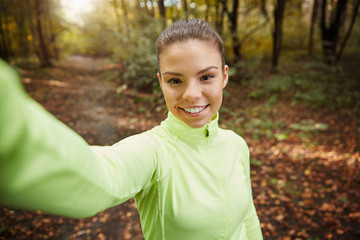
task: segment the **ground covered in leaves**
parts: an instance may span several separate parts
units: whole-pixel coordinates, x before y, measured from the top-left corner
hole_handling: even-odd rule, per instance
[[[224,106],[221,110],[221,126],[232,129],[244,137],[248,143],[251,153],[252,181],[254,199],[265,239],[278,239],[282,240],[299,239],[360,239],[360,173],[360,125],[359,112],[349,109],[313,108],[298,102],[290,102],[285,99],[255,99],[251,97],[254,90],[231,82],[224,95]],[[22,77],[22,81],[29,94],[58,118],[85,138],[89,144],[110,145],[130,135],[147,130],[160,123],[166,116],[166,110],[160,100],[154,95],[143,93],[114,81],[105,81],[123,67],[103,59],[74,56],[52,68],[40,69],[36,65],[24,64],[17,64],[17,68]],[[123,204],[106,210],[93,217],[77,220],[35,212],[4,207],[0,209],[0,240],[5,239],[143,239],[136,206],[132,199]]]

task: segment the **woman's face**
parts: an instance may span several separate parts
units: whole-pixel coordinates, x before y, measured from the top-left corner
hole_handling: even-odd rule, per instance
[[[222,91],[228,81],[228,66],[223,67],[220,54],[212,43],[206,41],[194,40],[186,40],[188,41],[175,43],[169,46],[160,54],[159,59],[160,70],[158,77],[163,94],[168,108],[171,113],[186,124],[192,128],[200,128],[207,124],[215,115],[218,111],[222,103]]]

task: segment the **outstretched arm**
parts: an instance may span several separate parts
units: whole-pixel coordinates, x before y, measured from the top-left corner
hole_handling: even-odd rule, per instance
[[[145,185],[150,183],[156,161],[150,157],[154,155],[150,142],[145,135],[132,137],[115,146],[107,147],[91,147],[77,134],[46,111],[26,94],[15,71],[8,65],[0,59],[0,204],[10,205],[22,208],[41,210],[50,213],[68,216],[77,218],[91,216],[104,209],[121,203],[133,196]],[[139,144],[144,149],[139,151]]]

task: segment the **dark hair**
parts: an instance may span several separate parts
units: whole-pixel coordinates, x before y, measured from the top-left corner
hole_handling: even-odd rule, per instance
[[[193,39],[207,41],[215,45],[221,57],[223,67],[225,64],[224,55],[223,42],[221,38],[217,32],[206,22],[201,19],[192,19],[190,20],[181,20],[174,23],[165,29],[160,35],[157,40],[156,45],[158,64],[159,62],[159,57],[164,49],[172,44],[179,42],[184,42]]]

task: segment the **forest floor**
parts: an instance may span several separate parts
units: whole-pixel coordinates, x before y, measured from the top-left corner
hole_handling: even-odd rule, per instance
[[[319,239],[360,239],[360,125],[359,112],[348,109],[313,108],[301,103],[291,104],[286,99],[258,100],[248,97],[252,90],[234,83],[229,83],[224,98],[224,106],[220,112],[221,119],[220,125],[234,130],[243,136],[248,143],[251,153],[251,170],[254,200],[265,239],[277,239],[281,240],[300,239],[314,240]],[[18,64],[17,68],[28,93],[59,119],[85,138],[88,143],[94,145],[110,145],[130,135],[144,131],[157,125],[167,116],[164,106],[159,105],[161,101],[154,101],[155,96],[129,88],[125,89],[118,82],[105,80],[109,74],[118,72],[122,66],[104,59],[79,56],[72,56],[66,61],[57,63],[54,67],[42,69],[30,64]],[[131,198],[127,203],[106,210],[92,217],[78,220],[41,213],[9,208],[0,208],[0,240],[7,239],[143,239],[138,213],[134,202]]]

